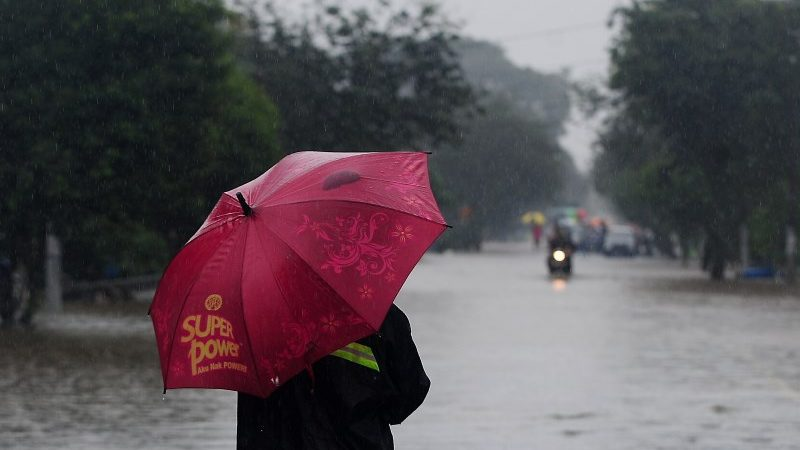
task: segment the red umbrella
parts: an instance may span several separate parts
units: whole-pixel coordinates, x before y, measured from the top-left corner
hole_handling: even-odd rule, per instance
[[[415,152],[363,153],[302,152],[289,155],[257,179],[224,193],[201,227],[168,266],[160,282],[150,309],[157,341],[165,389],[187,387],[228,389],[266,397],[280,384],[324,356],[378,330],[399,289],[425,251],[446,227],[429,185],[426,153]]]

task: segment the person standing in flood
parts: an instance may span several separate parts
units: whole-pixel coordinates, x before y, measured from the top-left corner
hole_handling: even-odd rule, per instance
[[[396,305],[392,305],[379,331],[344,347],[314,363],[311,370],[298,374],[265,399],[242,393],[238,396],[237,449],[330,450],[358,450],[365,449],[388,450],[394,448],[390,426],[399,424],[418,408],[425,399],[430,385],[411,335],[411,328],[407,317]]]

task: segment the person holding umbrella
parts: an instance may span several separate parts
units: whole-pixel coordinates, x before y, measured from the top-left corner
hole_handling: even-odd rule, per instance
[[[540,240],[543,232],[543,228],[546,221],[544,214],[539,211],[529,211],[521,216],[522,223],[531,226],[532,240],[534,249],[538,249],[540,244]]]
[[[447,226],[430,188],[426,152],[347,153],[301,152],[289,155],[258,178],[223,194],[202,226],[169,264],[158,286],[150,308],[165,388],[208,388],[239,391],[239,448],[319,449],[389,449],[393,447],[389,425],[401,422],[422,403],[430,385],[410,334],[408,319],[392,302],[419,259]]]
[[[316,362],[311,369],[293,378],[266,399],[240,393],[238,400],[237,450],[272,449],[353,449],[375,449],[386,450],[394,448],[390,425],[400,424],[424,401],[430,385],[411,335],[409,320],[398,307],[393,304],[378,333],[353,343]]]

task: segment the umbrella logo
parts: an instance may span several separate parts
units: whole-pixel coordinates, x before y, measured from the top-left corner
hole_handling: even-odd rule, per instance
[[[205,302],[205,306],[206,310],[211,311],[215,311],[219,310],[222,306],[222,297],[218,294],[211,294],[206,298]]]
[[[209,314],[204,317],[200,314],[194,314],[186,317],[183,321],[182,328],[184,333],[181,337],[181,342],[189,345],[188,355],[191,365],[193,376],[221,369],[231,369],[246,373],[247,368],[244,364],[227,361],[221,362],[214,362],[220,358],[239,358],[240,344],[235,338],[233,324],[228,320],[220,316]],[[222,296],[218,294],[211,294],[204,301],[205,309],[210,312],[221,310],[223,303]]]

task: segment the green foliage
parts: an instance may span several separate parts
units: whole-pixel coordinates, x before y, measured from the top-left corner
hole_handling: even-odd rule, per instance
[[[561,78],[514,67],[497,47],[477,42],[461,43],[453,27],[434,6],[422,5],[410,9],[396,8],[389,2],[376,2],[378,8],[345,10],[328,1],[315,2],[308,16],[292,22],[281,17],[270,2],[265,13],[252,13],[249,26],[242,26],[241,56],[247,67],[274,98],[284,118],[281,135],[289,149],[382,150],[405,148],[433,148],[432,167],[448,218],[459,228],[457,209],[469,204],[476,213],[470,218],[470,239],[482,235],[485,225],[496,229],[518,221],[519,212],[533,203],[551,199],[561,186],[561,177],[567,158],[555,142],[569,107],[566,82]],[[486,114],[477,114],[475,90],[483,92],[486,84],[502,87],[481,97],[479,108]],[[483,67],[476,59],[491,57]]]
[[[456,242],[471,243],[471,239],[480,239],[484,231],[495,236],[501,236],[519,224],[519,217],[525,211],[548,204],[563,197],[568,177],[577,173],[570,158],[556,142],[569,109],[568,84],[561,76],[540,74],[529,69],[518,68],[508,61],[499,47],[480,41],[467,41],[457,46],[467,77],[481,96],[479,105],[482,114],[461,119],[462,133],[458,141],[437,151],[432,160],[432,166],[441,174],[455,201],[445,212],[456,228],[449,233]],[[474,211],[468,221],[460,219],[457,210],[465,205]]]
[[[4,88],[0,93],[0,130],[3,157],[0,161],[0,187],[6,195],[0,201],[0,227],[6,235],[2,250],[30,267],[38,267],[42,257],[42,238],[47,225],[65,241],[65,269],[73,276],[98,276],[105,264],[114,263],[130,274],[163,267],[169,255],[192,234],[221,192],[258,174],[277,159],[275,108],[261,91],[237,69],[231,50],[233,41],[223,27],[229,16],[219,2],[193,0],[128,2],[117,0],[98,1],[28,2],[0,0],[4,38],[0,42],[0,71],[5,75]]]
[[[455,47],[460,56],[461,64],[470,83],[478,89],[507,100],[517,106],[521,114],[528,115],[543,126],[547,132],[557,136],[563,132],[563,125],[570,112],[569,84],[565,76],[558,74],[544,74],[528,68],[518,67],[508,60],[502,48],[495,44],[489,42],[470,39],[465,39],[458,42]]]
[[[750,241],[752,245],[751,259],[757,264],[772,265],[781,263],[784,259],[784,226],[786,217],[780,215],[776,216],[779,210],[767,207],[757,207],[751,214],[748,219],[747,224],[750,235]]]
[[[518,223],[519,217],[531,205],[544,203],[553,198],[562,186],[562,170],[560,158],[564,156],[563,152],[541,123],[520,113],[512,104],[496,98],[488,98],[482,107],[486,113],[465,123],[463,137],[456,145],[436,153],[432,161],[433,167],[440,172],[447,185],[458,197],[461,205],[467,205],[474,210],[474,219],[495,232],[507,231],[508,225]]]
[[[702,196],[702,177],[696,167],[689,167],[676,163],[676,156],[671,153],[668,141],[653,128],[646,128],[636,123],[629,115],[620,114],[610,119],[598,142],[602,151],[594,161],[593,178],[599,192],[612,198],[620,212],[629,219],[665,234],[674,231],[685,237],[694,237],[698,232],[698,224],[702,223],[710,200]]]
[[[422,5],[413,10],[396,9],[387,1],[381,1],[377,10],[362,8],[345,10],[333,2],[317,2],[311,16],[293,22],[280,17],[271,2],[262,14],[251,13],[251,22],[242,31],[241,57],[259,82],[273,97],[283,117],[281,136],[286,147],[292,151],[309,149],[363,151],[426,148],[454,139],[457,134],[457,116],[468,112],[474,100],[451,45],[457,38],[451,27],[434,6]]]
[[[640,218],[650,225],[668,226],[685,234],[702,231],[706,239],[713,277],[720,277],[726,261],[733,259],[738,227],[760,207],[764,198],[777,196],[783,180],[790,180],[788,202],[783,208],[796,208],[798,164],[800,128],[796,119],[800,113],[800,77],[796,76],[800,44],[794,30],[800,26],[800,9],[796,2],[763,2],[755,0],[697,0],[663,1],[637,2],[618,11],[624,26],[610,53],[614,67],[609,86],[617,92],[616,108],[601,144],[602,151],[595,171],[598,187],[611,193],[629,216]]]

